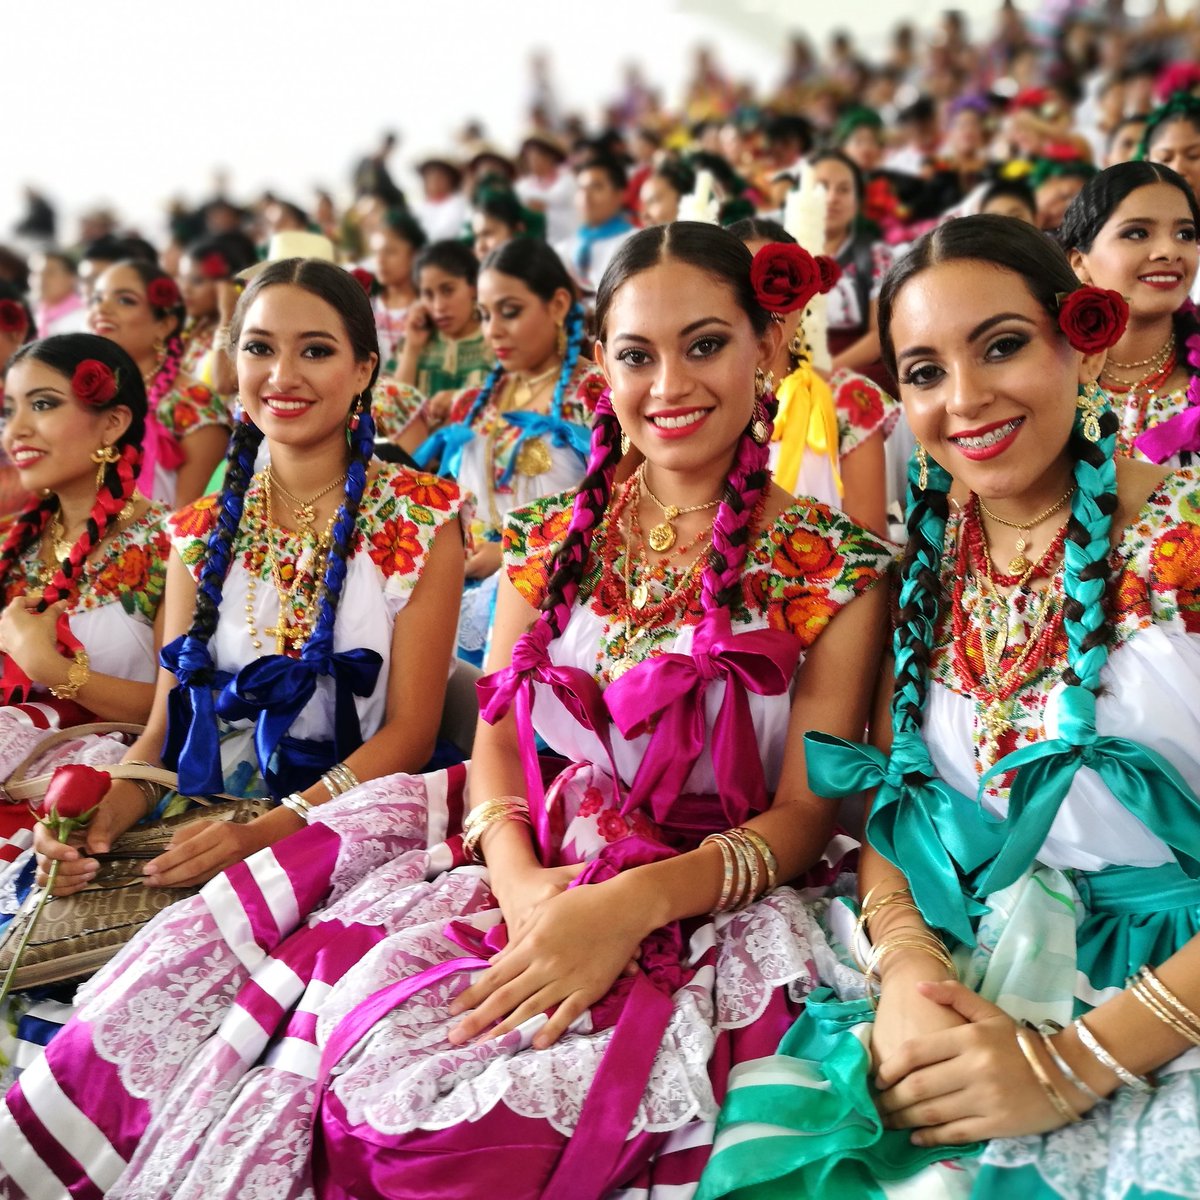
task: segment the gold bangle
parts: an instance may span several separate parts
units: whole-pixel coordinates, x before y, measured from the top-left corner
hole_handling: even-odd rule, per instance
[[[1156,1084],[1147,1076],[1138,1075],[1117,1061],[1086,1024],[1081,1016],[1073,1020],[1073,1025],[1081,1042],[1097,1061],[1119,1079],[1121,1083],[1143,1094],[1150,1093],[1156,1089]]]
[[[531,826],[527,802],[519,797],[503,797],[488,801],[470,810],[463,822],[462,841],[464,852],[475,861],[483,861],[480,851],[480,842],[487,829],[500,822],[515,820]]]
[[[755,898],[763,877],[763,872],[752,846],[744,842],[732,830],[721,835],[730,845],[737,859],[740,871],[741,887],[732,906],[732,911],[740,911],[749,905]]]
[[[1162,1002],[1150,989],[1142,979],[1138,979],[1129,988],[1130,993],[1159,1020],[1177,1033],[1192,1045],[1200,1045],[1200,1034],[1185,1023]]]
[[[856,934],[864,931],[869,921],[884,908],[895,905],[910,909],[920,915],[920,911],[912,897],[911,891],[907,886],[888,893],[873,905],[869,902],[876,889],[872,888],[863,899],[855,927]]]
[[[958,980],[958,971],[953,959],[942,942],[932,934],[914,931],[908,934],[898,933],[888,937],[875,946],[870,966],[869,974],[881,980],[879,966],[889,952],[899,949],[917,949],[934,958],[943,965],[954,978]]]
[[[1059,1115],[1069,1124],[1080,1123],[1081,1116],[1073,1109],[1057,1087],[1037,1055],[1036,1049],[1027,1039],[1028,1030],[1018,1023],[1015,1028],[1018,1045],[1037,1081]]]
[[[1144,985],[1175,1012],[1180,1020],[1198,1035],[1200,1035],[1200,1016],[1182,1002],[1176,994],[1166,987],[1152,967],[1144,965],[1138,973],[1140,980],[1144,981]]]
[[[321,782],[329,793],[331,800],[359,786],[360,782],[352,770],[344,763],[337,763],[321,776]]]
[[[761,859],[766,871],[766,880],[765,891],[772,891],[777,886],[778,876],[778,862],[770,846],[762,835],[748,827],[742,826],[731,831],[736,835],[748,841],[757,852]]]
[[[736,878],[736,864],[733,851],[722,834],[714,834],[703,839],[701,845],[712,843],[717,845],[722,857],[724,872],[720,897],[715,907],[709,911],[711,916],[729,911]]]
[[[66,682],[61,685],[49,687],[50,694],[61,700],[74,700],[80,690],[87,682],[90,676],[90,661],[87,651],[82,646],[75,651],[73,663],[68,667]]]

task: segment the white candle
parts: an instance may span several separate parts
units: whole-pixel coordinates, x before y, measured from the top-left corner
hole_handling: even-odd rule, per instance
[[[816,184],[814,169],[807,163],[801,163],[798,186],[787,194],[784,207],[783,226],[806,251],[815,256],[824,253],[827,198],[825,187]],[[812,349],[813,366],[828,373],[832,363],[828,348],[826,302],[825,296],[817,295],[806,309],[803,321],[803,334]]]
[[[716,196],[714,178],[711,172],[703,169],[697,172],[694,192],[680,198],[678,219],[713,224],[717,224],[719,217],[719,203]]]

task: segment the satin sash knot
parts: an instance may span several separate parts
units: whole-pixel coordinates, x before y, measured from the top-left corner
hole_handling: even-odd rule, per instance
[[[161,463],[166,470],[175,471],[184,463],[185,457],[178,440],[164,428],[154,411],[146,415],[142,462],[138,478],[138,485],[145,495],[153,497],[156,466]]]
[[[184,795],[203,795],[221,793],[224,789],[213,688],[222,688],[230,677],[228,673],[215,671],[207,644],[182,634],[160,650],[160,665],[176,677],[177,684],[168,695],[168,731],[163,753],[165,764],[177,770],[179,792]]]
[[[555,445],[573,450],[583,463],[587,463],[592,431],[583,425],[565,420],[558,416],[526,411],[504,413],[504,420],[518,430],[519,436],[508,454],[507,461],[498,482],[500,486],[508,486],[515,471],[518,457],[522,446],[531,439],[541,438]]]
[[[438,473],[445,476],[456,477],[460,474],[465,448],[476,436],[475,431],[465,423],[453,423],[438,429],[420,444],[413,453],[413,459],[422,468],[436,466]]]
[[[1151,461],[1160,464],[1181,453],[1200,451],[1200,406],[1193,405],[1169,418],[1148,428],[1135,439],[1134,447]]]
[[[628,740],[650,732],[650,739],[622,810],[626,814],[645,807],[659,823],[665,820],[708,742],[704,696],[710,683],[721,680],[726,687],[711,735],[712,759],[718,794],[727,822],[733,827],[767,806],[767,790],[747,694],[776,695],[786,694],[798,662],[801,646],[793,636],[780,630],[761,629],[732,634],[729,610],[720,608],[708,610],[695,627],[691,654],[663,653],[643,661],[610,685],[603,696],[616,726]]]

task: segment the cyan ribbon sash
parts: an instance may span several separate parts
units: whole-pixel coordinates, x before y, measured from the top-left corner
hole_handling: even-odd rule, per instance
[[[628,739],[653,731],[622,810],[626,814],[648,807],[657,822],[664,821],[708,741],[704,697],[709,683],[721,679],[727,685],[711,735],[712,758],[718,793],[727,819],[732,827],[767,807],[767,791],[746,692],[777,696],[787,692],[798,661],[801,645],[791,634],[767,628],[732,634],[728,609],[717,608],[707,611],[695,628],[691,654],[663,653],[642,662],[608,686],[603,698],[619,730]]]
[[[224,788],[213,688],[223,688],[230,678],[228,673],[214,671],[208,646],[186,635],[181,635],[160,650],[160,665],[174,675],[178,682],[168,696],[168,729],[163,751],[164,763],[178,772],[178,791],[184,795],[208,795],[222,792]]]
[[[433,433],[413,452],[414,461],[423,468],[435,467],[442,476],[456,477],[460,474],[465,447],[476,435],[474,430],[463,422],[444,426]]]
[[[277,654],[265,655],[243,667],[221,692],[216,702],[216,712],[226,720],[255,719],[255,748],[262,774],[269,780],[275,775],[271,758],[290,727],[313,696],[320,675],[331,675],[335,686],[334,745],[339,760],[363,743],[354,696],[368,696],[375,686],[383,660],[376,651],[358,648],[330,655],[326,662],[316,663]]]
[[[877,749],[819,732],[805,734],[805,751],[809,786],[818,796],[840,798],[876,789],[867,828],[868,843],[907,875],[915,901],[929,924],[947,930],[966,945],[974,943],[973,920],[987,910],[965,893],[967,878],[989,859],[999,842],[1000,826],[985,815],[980,806],[936,777],[923,740],[915,732],[895,734],[890,759]]]
[[[1193,405],[1168,419],[1147,429],[1135,439],[1134,447],[1153,462],[1161,464],[1168,459],[1185,451],[1200,451],[1200,406]]]
[[[575,264],[579,270],[586,272],[590,269],[592,250],[595,243],[631,230],[633,226],[629,219],[622,213],[601,224],[593,226],[582,225],[577,232],[578,242],[575,257]]]
[[[1065,688],[1060,698],[1059,737],[1014,751],[993,765],[980,781],[980,796],[997,776],[1017,771],[1009,796],[1009,810],[1002,824],[1003,842],[976,884],[976,895],[986,895],[1014,882],[1037,856],[1080,765],[1094,770],[1119,802],[1171,848],[1182,870],[1191,878],[1200,878],[1200,802],[1178,771],[1156,751],[1124,738],[1097,735],[1095,723],[1095,694],[1078,686]]]
[[[558,416],[526,411],[505,413],[504,420],[519,430],[519,435],[507,457],[507,461],[499,480],[499,486],[507,486],[513,476],[521,446],[528,440],[539,437],[556,445],[572,449],[583,463],[587,462],[590,449],[591,431],[583,425],[565,420]]]

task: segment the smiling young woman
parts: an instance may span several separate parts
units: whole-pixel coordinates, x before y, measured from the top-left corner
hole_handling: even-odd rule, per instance
[[[1129,162],[1113,166],[1092,178],[1069,208],[1058,236],[1080,280],[1119,292],[1129,301],[1129,326],[1107,357],[1099,378],[1119,417],[1118,450],[1169,466],[1189,466],[1200,447],[1200,346],[1190,340],[1200,334],[1200,321],[1187,296],[1197,277],[1200,207],[1186,181],[1165,166],[1147,162]]]

